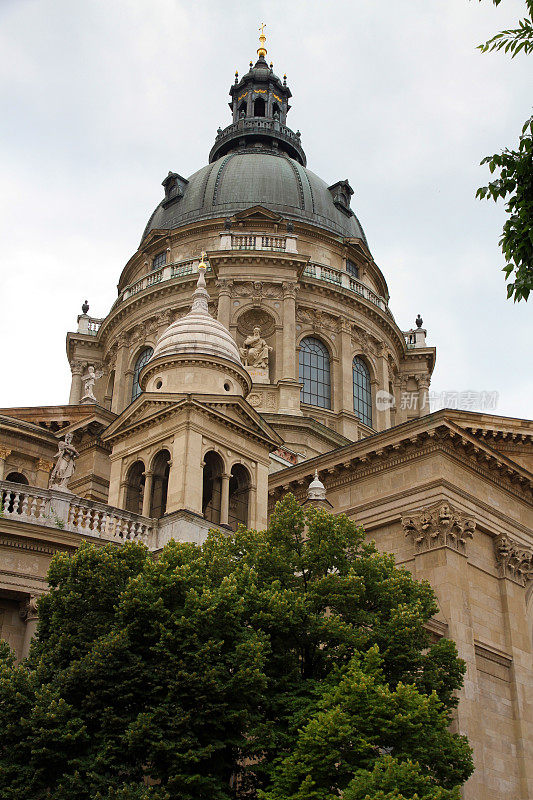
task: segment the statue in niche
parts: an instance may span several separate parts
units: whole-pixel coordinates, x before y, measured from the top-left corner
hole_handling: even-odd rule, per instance
[[[67,485],[75,470],[75,460],[79,454],[75,447],[72,444],[73,433],[66,433],[64,441],[58,441],[58,451],[54,457],[58,459],[51,473],[49,481],[49,488],[64,491],[68,491]]]
[[[103,370],[96,370],[93,365],[89,365],[85,374],[81,377],[84,385],[84,394],[81,400],[82,403],[92,402],[96,403],[96,398],[94,394],[94,383],[101,378],[103,374]]]
[[[253,333],[246,338],[240,351],[244,366],[262,369],[268,369],[268,361],[269,353],[272,349],[261,336],[261,329],[257,326],[253,328]]]

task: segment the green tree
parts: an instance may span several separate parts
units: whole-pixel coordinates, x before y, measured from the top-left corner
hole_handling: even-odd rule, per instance
[[[171,542],[155,560],[142,545],[129,544],[124,547],[83,545],[74,556],[56,555],[49,570],[50,593],[40,601],[38,635],[25,662],[17,667],[6,648],[0,652],[0,795],[8,800],[221,800],[258,797],[268,800],[332,800],[344,791],[346,800],[368,797],[451,800],[472,770],[471,753],[465,738],[450,733],[449,724],[465,668],[450,640],[431,643],[423,625],[437,610],[430,586],[395,566],[391,556],[379,553],[350,520],[313,510],[305,513],[290,494],[276,508],[267,532],[241,530],[231,535],[213,532],[203,546]]]
[[[529,117],[523,126],[517,150],[505,149],[501,152],[484,158],[480,164],[488,164],[491,174],[497,171],[498,177],[487,185],[478,189],[476,195],[480,199],[506,200],[505,211],[508,216],[503,228],[500,244],[505,260],[504,272],[507,281],[507,298],[514,297],[514,301],[527,300],[533,285],[533,117]],[[525,0],[528,14],[524,19],[520,20],[516,28],[501,31],[479,47],[482,52],[504,51],[514,57],[520,53],[529,54],[533,52],[533,0]],[[497,7],[502,0],[491,0]]]

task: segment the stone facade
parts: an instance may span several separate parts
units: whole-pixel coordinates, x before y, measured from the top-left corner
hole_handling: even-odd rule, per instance
[[[115,302],[105,318],[90,317],[85,303],[75,332],[67,334],[67,353],[72,373],[69,403],[52,407],[0,409],[0,634],[23,659],[36,625],[35,601],[46,589],[46,570],[55,551],[72,552],[84,539],[96,542],[142,541],[155,553],[172,538],[202,543],[210,528],[264,527],[275,501],[291,490],[302,504],[317,504],[358,521],[381,550],[394,553],[397,563],[433,585],[440,611],[431,624],[432,635],[452,637],[468,667],[454,725],[473,742],[476,770],[463,792],[467,800],[525,800],[533,796],[533,699],[531,681],[533,625],[532,421],[446,410],[430,414],[426,397],[436,357],[418,317],[415,328],[402,332],[390,312],[387,285],[350,206],[351,188],[345,180],[328,187],[306,169],[300,137],[285,126],[290,90],[260,60],[232,90],[233,123],[218,134],[208,165],[187,180],[171,172],[163,182],[166,195],[150,219],[140,246],[122,270]],[[79,456],[65,492],[48,487],[59,443],[68,433]],[[262,347],[248,358],[251,346],[260,339]],[[190,320],[200,307],[202,319]]]

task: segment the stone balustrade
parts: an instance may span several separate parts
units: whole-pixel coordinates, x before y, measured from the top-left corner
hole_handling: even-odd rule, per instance
[[[52,489],[42,489],[0,480],[0,517],[80,534],[84,536],[118,542],[131,541],[140,541],[151,547],[155,535],[154,520],[98,502],[84,499],[72,494]]]
[[[338,286],[359,295],[379,307],[383,311],[388,312],[388,307],[385,299],[361,282],[353,277],[349,273],[324,265],[310,262],[306,267],[303,274],[303,278],[311,278]]]

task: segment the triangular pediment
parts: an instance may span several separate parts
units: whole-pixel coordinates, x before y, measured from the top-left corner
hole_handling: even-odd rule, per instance
[[[239,221],[259,222],[263,221],[276,222],[282,222],[282,216],[260,205],[257,205],[247,209],[240,211],[233,215],[232,220]]]
[[[168,395],[142,394],[129,406],[124,410],[120,416],[110,424],[102,438],[108,440],[123,435],[128,432],[132,432],[142,426],[154,422],[163,415],[168,415],[171,411],[184,403],[186,397],[178,394],[173,397]]]

